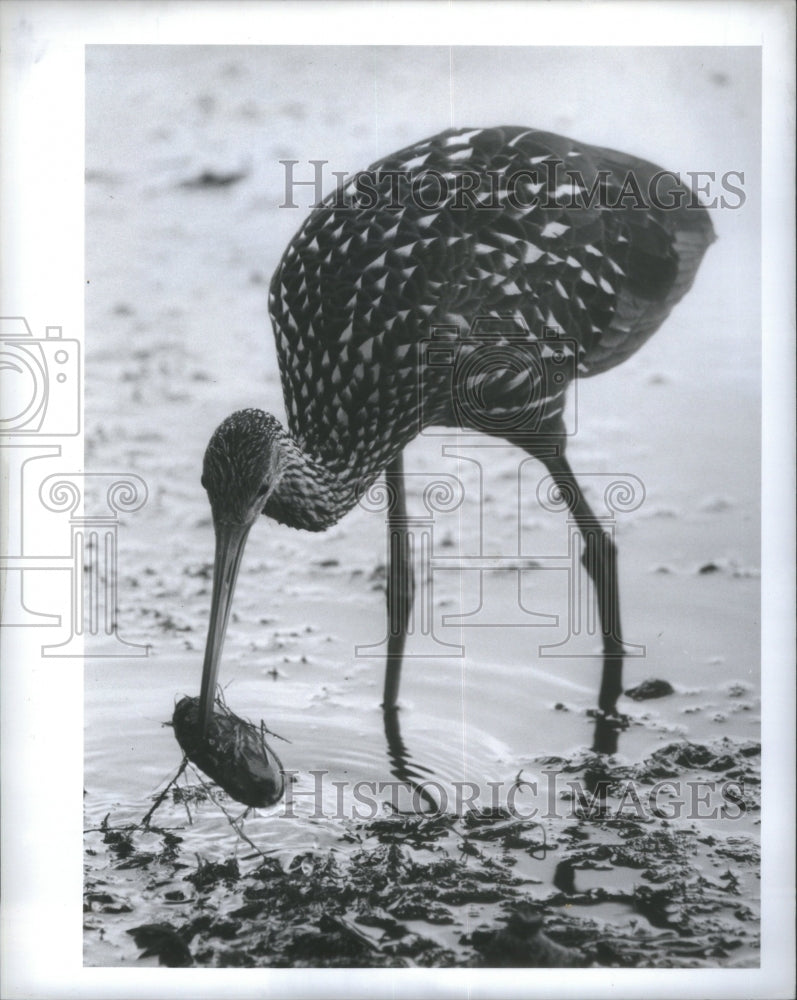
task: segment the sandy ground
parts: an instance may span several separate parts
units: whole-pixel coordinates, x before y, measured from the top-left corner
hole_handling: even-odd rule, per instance
[[[626,641],[645,647],[645,655],[628,660],[626,683],[666,677],[676,690],[668,699],[623,705],[634,723],[619,739],[618,760],[636,762],[674,740],[759,739],[759,496],[760,374],[758,188],[758,70],[752,50],[612,50],[364,49],[91,48],[87,53],[86,463],[89,470],[135,472],[149,485],[148,505],[123,521],[119,559],[120,632],[127,641],[150,645],[149,657],[90,663],[86,669],[86,824],[136,822],[181,760],[168,721],[176,696],[198,688],[209,600],[212,529],[199,475],[206,439],[225,414],[248,404],[284,413],[265,299],[268,281],[285,244],[307,214],[309,188],[297,195],[298,209],[285,209],[282,159],[329,160],[329,170],[354,171],[391,150],[451,125],[526,123],[632,152],[676,170],[744,171],[745,206],[713,213],[719,239],[707,256],[693,290],[649,344],[621,368],[579,385],[570,462],[582,476],[632,474],[645,485],[645,503],[616,520]],[[285,736],[279,754],[306,791],[314,768],[348,783],[390,775],[379,707],[383,668],[378,658],[355,657],[354,645],[379,642],[386,627],[379,565],[385,562],[383,516],[358,509],[321,537],[263,522],[252,532],[241,574],[221,679],[231,706]],[[403,671],[401,725],[409,756],[447,787],[456,780],[511,782],[522,768],[531,774],[546,755],[567,755],[590,743],[599,662],[595,657],[544,658],[537,647],[567,637],[565,574],[523,572],[519,600],[528,611],[559,616],[559,625],[537,630],[514,627],[444,625],[443,616],[473,613],[480,599],[477,575],[446,571],[433,574],[435,635],[465,648],[463,657],[432,658],[418,636]],[[482,456],[483,532],[480,538],[477,466],[441,454],[441,439],[429,437],[409,446],[406,469],[423,474],[410,488],[412,507],[420,512],[423,475],[460,475],[468,499],[455,513],[437,515],[433,529],[445,555],[478,551],[536,558],[566,553],[565,516],[544,511],[532,500],[542,468],[524,465],[520,481],[523,522],[517,520],[519,452],[499,446]],[[87,880],[108,886],[130,904],[130,913],[92,912],[87,920],[86,963],[94,965],[136,962],[139,951],[124,931],[166,912],[136,874],[102,852],[87,856]],[[313,819],[306,799],[293,819],[266,814],[247,819],[247,835],[280,858],[335,843],[341,824]],[[211,808],[185,834],[189,846],[206,857],[221,857],[236,845],[228,823]],[[518,575],[494,572],[482,584],[499,615],[517,606]],[[240,182],[219,188],[185,186],[206,171],[244,174]],[[595,641],[586,635],[578,652],[595,652]],[[757,894],[754,875],[744,889],[752,902]],[[756,823],[747,816],[744,835],[756,835]]]

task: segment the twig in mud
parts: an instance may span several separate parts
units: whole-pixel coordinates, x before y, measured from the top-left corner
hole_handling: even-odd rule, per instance
[[[144,817],[141,822],[141,826],[145,829],[149,829],[149,821],[164,800],[169,791],[186,769],[188,762],[188,758],[184,756],[182,761],[175,775],[167,784],[163,790],[157,797],[152,807]],[[189,822],[191,822],[191,818],[189,813]]]
[[[206,783],[201,774],[196,768],[191,767],[205,793],[212,802],[221,810],[228,822],[242,840],[249,844],[259,857],[266,858],[267,854],[245,834],[240,825],[241,816],[237,819],[232,816],[214,794],[211,786]],[[189,757],[184,755],[178,770],[158,795],[150,809],[141,821],[140,826],[144,829],[149,829],[151,818],[183,774],[190,763]],[[189,824],[193,825],[193,820],[186,801],[182,799],[187,815]],[[244,816],[250,811],[247,807],[243,815]]]
[[[189,825],[193,825],[193,818],[190,812],[189,803],[185,797],[181,797],[180,801],[184,808],[188,819]]]
[[[241,817],[236,819],[228,812],[220,801],[215,796],[211,787],[206,784],[198,770],[193,769],[200,783],[210,799],[222,812],[230,825],[242,840],[249,844],[258,855],[264,859],[269,856],[245,834],[239,825]],[[243,815],[244,816],[250,811],[247,807]]]
[[[260,725],[262,738],[265,740],[265,734],[269,735],[289,744],[292,744],[291,740],[269,729],[261,719]]]

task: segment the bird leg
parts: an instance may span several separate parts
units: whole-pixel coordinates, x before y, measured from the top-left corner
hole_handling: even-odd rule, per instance
[[[413,606],[415,588],[412,540],[407,524],[406,494],[403,471],[403,457],[401,453],[385,468],[386,481],[396,501],[390,505],[388,516],[388,551],[387,584],[388,632],[385,679],[382,709],[386,740],[394,776],[413,790],[414,794],[433,814],[441,807],[424,785],[424,773],[433,774],[428,768],[413,763],[401,736],[397,701],[404,648]]]
[[[615,714],[617,700],[622,690],[622,666],[624,651],[621,635],[619,597],[616,566],[617,558],[616,548],[611,535],[605,531],[584,497],[580,487],[564,455],[546,456],[543,461],[566,500],[584,541],[582,562],[595,586],[603,643],[603,663],[599,702],[599,709],[607,715]]]
[[[397,701],[403,653],[414,599],[414,571],[412,555],[412,536],[407,527],[406,497],[403,473],[403,458],[400,452],[386,467],[386,479],[395,496],[395,503],[391,504],[388,515],[388,551],[387,584],[388,638],[383,704],[384,710],[395,709]]]

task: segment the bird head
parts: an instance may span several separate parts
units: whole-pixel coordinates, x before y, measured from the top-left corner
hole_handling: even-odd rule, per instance
[[[211,436],[204,457],[201,482],[207,492],[216,528],[221,524],[250,526],[263,510],[270,496],[278,486],[284,472],[284,460],[279,440],[284,432],[276,418],[258,409],[248,409],[235,412],[223,421]]]
[[[279,437],[285,433],[276,419],[260,410],[248,409],[235,412],[221,423],[211,437],[204,456],[202,482],[210,501],[215,533],[215,553],[211,609],[205,652],[200,699],[200,716],[201,736],[205,737],[213,712],[217,675],[239,567],[250,528],[281,481],[284,471],[284,459]]]

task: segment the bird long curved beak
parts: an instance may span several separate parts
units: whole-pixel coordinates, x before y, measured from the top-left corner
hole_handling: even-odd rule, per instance
[[[218,671],[239,568],[251,524],[216,523],[215,527],[216,543],[211,608],[204,658],[199,708],[200,738],[205,740],[213,713]]]

